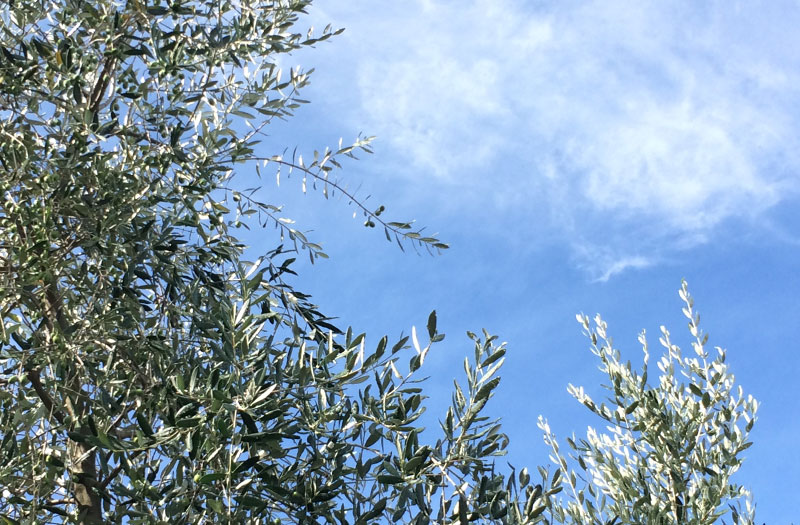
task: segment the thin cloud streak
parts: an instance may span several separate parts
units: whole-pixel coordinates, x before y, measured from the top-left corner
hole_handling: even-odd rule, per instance
[[[579,248],[575,248],[575,253],[579,255],[579,266],[583,267],[590,276],[591,282],[598,283],[604,283],[609,281],[613,277],[626,271],[644,269],[653,266],[659,262],[657,259],[640,256],[628,256],[610,252],[592,247],[587,249]],[[593,261],[593,264],[587,264],[586,261]]]
[[[387,141],[400,163],[413,163],[412,174],[421,174],[456,189],[449,195],[457,200],[459,187],[478,186],[499,195],[494,204],[526,200],[530,223],[544,222],[571,246],[590,246],[587,251],[575,250],[577,264],[593,275],[608,278],[630,268],[640,268],[677,246],[685,249],[712,236],[716,228],[730,220],[758,221],[765,211],[798,193],[798,115],[792,109],[800,104],[797,45],[786,45],[800,19],[800,7],[790,2],[770,6],[722,2],[699,5],[692,3],[555,2],[530,5],[516,0],[477,0],[470,2],[418,0],[391,7],[363,1],[349,3],[346,12],[323,2],[329,16],[352,28],[344,55],[353,58],[354,99],[361,124]]]

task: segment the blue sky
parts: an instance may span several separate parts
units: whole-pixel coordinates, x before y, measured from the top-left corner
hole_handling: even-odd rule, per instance
[[[762,403],[753,443],[737,481],[754,491],[759,523],[782,524],[800,520],[796,502],[800,484],[800,381],[798,301],[800,294],[800,175],[800,4],[788,1],[632,2],[602,1],[525,2],[513,0],[316,1],[307,23],[347,28],[340,37],[284,61],[316,70],[297,119],[270,129],[275,147],[322,148],[363,133],[377,136],[374,155],[346,164],[340,179],[375,205],[386,204],[390,220],[416,219],[453,246],[437,258],[401,252],[378,232],[365,230],[344,201],[302,194],[298,180],[265,186],[265,195],[325,247],[331,259],[305,269],[298,284],[325,310],[371,335],[373,341],[424,325],[429,310],[436,309],[446,341],[433,349],[426,362],[432,411],[447,404],[453,377],[461,377],[460,363],[471,348],[464,331],[486,328],[510,346],[501,386],[488,410],[503,417],[511,442],[509,461],[521,467],[549,462],[536,421],[542,413],[561,437],[599,423],[565,392],[569,382],[596,392],[601,379],[574,315],[601,313],[622,352],[636,363],[642,356],[635,336],[645,328],[656,343],[659,325],[665,324],[686,349],[690,340],[677,293],[682,277],[688,281],[711,345],[725,346],[736,380]]]

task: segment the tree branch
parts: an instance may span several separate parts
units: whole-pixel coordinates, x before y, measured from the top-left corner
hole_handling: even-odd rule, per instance
[[[66,419],[64,413],[60,410],[55,408],[55,404],[52,398],[47,391],[41,381],[40,373],[40,369],[29,369],[26,374],[37,395],[41,400],[47,409],[61,425],[65,424]]]

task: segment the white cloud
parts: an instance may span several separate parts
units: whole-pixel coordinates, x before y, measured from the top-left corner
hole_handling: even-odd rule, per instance
[[[348,2],[347,13],[331,6],[324,15],[350,27],[347,55],[360,124],[382,137],[405,162],[412,161],[415,171],[456,187],[478,186],[497,194],[495,204],[527,200],[531,223],[547,217],[570,244],[602,248],[604,257],[580,262],[605,279],[629,267],[641,267],[667,244],[688,246],[707,238],[724,220],[755,219],[782,199],[797,196],[800,140],[799,44],[795,29],[800,21],[800,6],[790,2],[635,3],[614,1],[529,3],[516,0],[415,0],[398,4],[363,0]]]
[[[657,258],[634,255],[625,255],[606,248],[588,245],[574,245],[573,250],[576,255],[578,266],[586,271],[592,282],[606,282],[614,276],[633,269],[642,269],[650,267],[660,262]]]

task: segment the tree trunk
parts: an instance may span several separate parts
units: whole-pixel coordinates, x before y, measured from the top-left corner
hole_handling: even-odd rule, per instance
[[[97,453],[94,447],[82,442],[69,439],[68,444],[68,453],[71,465],[70,474],[74,495],[78,508],[78,523],[82,525],[96,525],[104,523],[102,512],[102,499],[98,490]],[[75,370],[70,378],[66,380],[68,393],[65,399],[65,411],[71,416],[72,422],[69,426],[74,431],[86,435],[86,429],[73,427],[76,423],[85,421],[90,412],[90,402],[83,393],[83,386],[81,382],[81,374]],[[50,335],[56,330],[63,336],[67,334],[69,324],[64,313],[61,295],[58,289],[57,280],[53,279],[45,286],[46,315],[44,320]],[[64,422],[63,414],[59,411],[55,415],[60,422]],[[53,406],[52,397],[49,404]]]
[[[84,525],[94,525],[104,523],[102,513],[102,499],[98,491],[96,451],[91,446],[70,440],[69,447],[69,453],[72,464],[71,475],[73,486],[73,494],[77,503],[79,512],[78,523]]]

